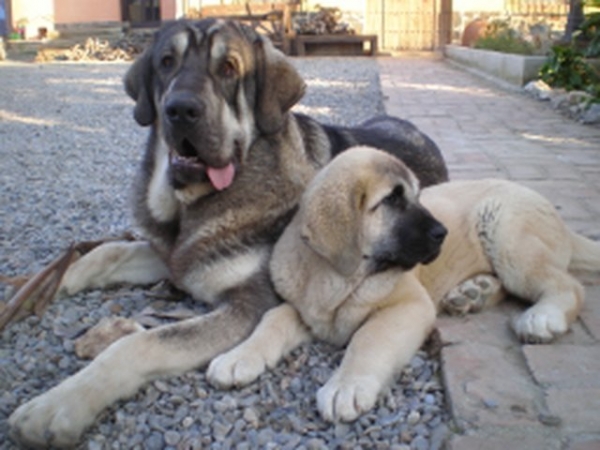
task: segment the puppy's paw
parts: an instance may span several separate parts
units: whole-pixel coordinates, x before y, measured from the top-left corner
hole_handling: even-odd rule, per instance
[[[442,299],[441,304],[442,308],[448,313],[452,315],[464,315],[470,312],[478,312],[486,306],[490,305],[496,302],[498,297],[502,295],[502,285],[499,279],[492,275],[482,274],[469,279],[465,281],[453,289]]]
[[[246,351],[235,348],[234,349],[213,359],[210,364],[207,371],[207,380],[214,386],[222,389],[226,389],[234,387],[240,387],[249,384],[258,378],[266,369],[267,365],[264,358],[257,352]]]
[[[527,310],[513,321],[513,328],[521,341],[525,343],[546,343],[565,333],[568,329],[568,324],[566,316],[562,310],[553,305],[536,304]]]
[[[322,417],[326,420],[332,422],[338,421],[349,422],[355,420],[363,413],[369,410],[374,406],[381,388],[380,384],[376,379],[371,377],[339,378],[335,376],[317,391],[317,407]]]
[[[70,447],[76,444],[86,427],[93,422],[95,415],[88,407],[86,402],[87,392],[67,393],[61,384],[51,390],[22,405],[9,417],[10,436],[24,446],[39,447],[56,447],[61,448]]]

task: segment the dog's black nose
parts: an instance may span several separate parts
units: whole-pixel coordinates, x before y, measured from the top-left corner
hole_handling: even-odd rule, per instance
[[[439,223],[438,223],[431,228],[428,233],[429,237],[433,242],[441,244],[444,240],[447,234],[447,230],[446,227]]]
[[[188,125],[193,124],[199,121],[203,115],[204,109],[204,105],[198,100],[194,98],[190,98],[189,95],[172,95],[165,104],[165,112],[166,116],[171,123],[175,125]]]

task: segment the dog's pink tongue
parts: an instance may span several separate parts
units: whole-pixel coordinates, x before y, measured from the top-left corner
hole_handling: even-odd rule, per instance
[[[211,183],[216,190],[220,191],[227,188],[232,184],[235,174],[235,168],[233,164],[229,163],[226,167],[220,168],[207,167],[206,172],[209,179]]]

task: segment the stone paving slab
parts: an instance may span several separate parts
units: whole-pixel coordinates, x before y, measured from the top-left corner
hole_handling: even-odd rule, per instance
[[[591,335],[598,341],[600,341],[600,285],[596,285],[592,286],[586,283],[586,293],[588,300],[584,306],[582,314],[582,321]],[[600,372],[598,372],[598,376],[600,379]]]
[[[594,345],[557,345],[523,345],[523,352],[527,363],[536,381],[542,385],[549,385],[559,388],[595,388],[600,389],[600,346]],[[565,367],[569,367],[569,376],[565,377]]]
[[[561,444],[553,437],[544,436],[543,434],[525,433],[510,433],[509,435],[491,436],[487,435],[483,436],[458,436],[449,443],[448,450],[546,450],[561,450]],[[598,450],[598,448],[591,447],[590,450]],[[585,447],[580,450],[588,450]]]
[[[522,312],[527,305],[512,300],[482,313],[459,318],[439,317],[438,329],[442,344],[442,372],[455,433],[448,442],[449,450],[538,450],[600,450],[600,276],[585,274],[586,302],[582,315],[569,333],[550,345],[521,345],[510,328],[511,319]],[[600,239],[600,127],[581,125],[557,113],[548,105],[513,90],[509,91],[447,63],[438,57],[405,58],[379,58],[381,82],[388,113],[410,120],[436,141],[445,156],[452,179],[496,177],[514,180],[540,192],[552,201],[570,227],[595,239]]]
[[[576,437],[581,434],[592,433],[598,433],[600,430],[600,388],[569,388],[559,387],[551,385],[546,390],[548,408],[551,414],[561,418],[560,431],[573,437]]]
[[[581,441],[574,442],[569,445],[568,450],[596,450],[600,449],[600,439],[585,439]]]

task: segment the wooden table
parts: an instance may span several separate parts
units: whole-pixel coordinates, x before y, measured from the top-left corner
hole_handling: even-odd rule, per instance
[[[296,35],[294,39],[295,47],[298,56],[304,56],[311,53],[316,54],[350,54],[347,50],[354,51],[358,51],[359,54],[366,54],[374,57],[378,53],[377,42],[377,35],[370,35],[330,34],[328,35]],[[369,42],[368,49],[364,49],[364,42]],[[313,52],[307,51],[307,47],[312,48]],[[321,52],[318,51],[317,48],[321,48]]]

